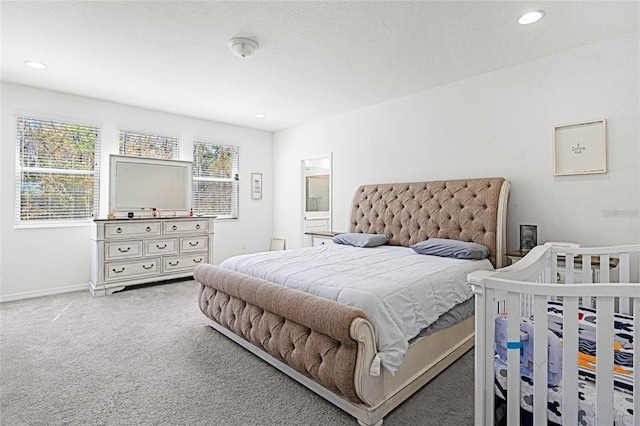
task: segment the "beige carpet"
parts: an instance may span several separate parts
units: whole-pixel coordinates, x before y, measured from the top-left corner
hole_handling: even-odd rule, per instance
[[[106,297],[94,297],[85,291],[0,304],[0,424],[9,425],[357,425],[356,420],[210,328],[197,306],[198,286],[193,280],[167,284],[137,287]],[[473,350],[458,361],[385,418],[384,425],[473,425]]]

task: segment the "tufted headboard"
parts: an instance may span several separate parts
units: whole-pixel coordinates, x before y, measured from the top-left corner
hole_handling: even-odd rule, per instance
[[[490,260],[496,269],[504,266],[506,239],[506,213],[510,182],[502,178],[477,178],[469,179],[390,184],[364,185],[356,190],[352,204],[349,232],[386,234],[389,239],[389,245],[408,246],[430,238],[446,238],[479,243],[487,247],[490,252]]]

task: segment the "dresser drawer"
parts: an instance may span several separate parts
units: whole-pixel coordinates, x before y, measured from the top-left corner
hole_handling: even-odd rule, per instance
[[[180,238],[180,253],[199,251],[206,250],[208,247],[208,236],[204,235],[205,236],[183,237]]]
[[[142,257],[142,243],[141,239],[136,241],[127,241],[109,242],[105,243],[105,260],[116,260],[126,258],[131,258]]]
[[[111,223],[105,224],[105,238],[113,238],[137,236],[160,235],[160,222],[144,222],[138,223],[133,221],[129,222]]]
[[[177,242],[176,238],[170,238],[164,239],[145,240],[145,255],[170,254],[177,253]]]
[[[208,221],[205,219],[201,220],[179,220],[167,221],[163,222],[163,234],[189,233],[200,232],[206,232],[208,229]]]
[[[151,258],[149,259],[143,259],[132,262],[115,262],[105,263],[105,281],[114,281],[140,277],[160,275],[159,258]]]
[[[193,269],[200,264],[207,263],[208,259],[207,252],[203,253],[200,253],[181,256],[172,256],[163,258],[163,273],[169,273],[183,271],[188,271]]]
[[[314,247],[326,245],[330,245],[334,244],[333,239],[329,237],[324,237],[312,236],[311,239],[312,243],[312,247]]]

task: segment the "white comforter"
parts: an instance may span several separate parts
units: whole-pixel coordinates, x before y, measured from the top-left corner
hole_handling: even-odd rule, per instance
[[[478,269],[494,269],[488,260],[463,260],[416,254],[411,248],[392,246],[383,246],[372,248],[359,248],[336,244],[318,247],[259,253],[233,257],[222,262],[221,267],[233,270],[355,307],[363,310],[374,327],[377,343],[378,355],[371,370],[371,374],[379,374],[380,363],[392,373],[398,369],[411,339],[454,306],[473,296],[467,281],[467,274]]]

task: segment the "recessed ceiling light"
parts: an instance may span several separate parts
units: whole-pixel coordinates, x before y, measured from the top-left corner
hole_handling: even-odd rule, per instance
[[[544,17],[544,12],[540,10],[535,10],[537,11],[533,11],[523,14],[518,20],[518,22],[523,25],[534,23],[538,21]]]
[[[258,113],[260,114],[256,114],[255,117],[259,119],[263,119],[266,118],[266,114],[262,113]]]
[[[36,69],[46,69],[47,67],[47,65],[43,63],[35,61],[24,61],[25,65],[31,68]]]

